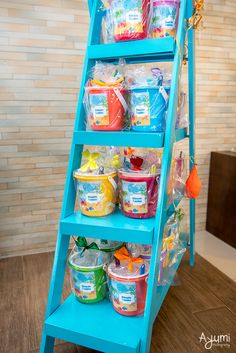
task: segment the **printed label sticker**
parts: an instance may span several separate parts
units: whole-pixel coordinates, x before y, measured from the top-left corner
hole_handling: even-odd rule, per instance
[[[109,117],[108,102],[108,98],[106,93],[98,93],[96,94],[90,94],[89,97],[90,103],[90,107],[92,114],[92,123],[98,126],[101,125],[105,126],[109,125]]]
[[[89,193],[85,195],[86,201],[88,203],[92,204],[96,204],[100,202],[101,200],[101,195],[97,193]]]
[[[148,209],[147,198],[147,186],[146,182],[136,182],[138,183],[132,182],[122,181],[123,206],[124,211],[130,213],[140,214],[147,213]]]
[[[132,117],[132,125],[135,126],[150,126],[150,104],[149,93],[147,92],[143,92],[139,93],[133,92],[131,96]]]
[[[82,272],[75,270],[73,270],[73,279],[75,288],[75,292],[77,296],[81,299],[86,300],[92,300],[97,298],[96,285],[95,280],[95,276],[94,272]]]
[[[173,5],[163,5],[165,4],[158,6],[154,6],[153,11],[152,22],[152,26],[159,28],[169,29],[173,29],[176,27],[176,23],[177,11],[176,5],[172,6]]]
[[[93,283],[80,283],[80,290],[81,292],[90,293],[94,291],[95,289],[95,287]]]
[[[148,109],[148,107],[144,105],[139,105],[135,107],[135,115],[139,118],[144,118],[149,114]]]
[[[112,14],[114,19],[114,35],[118,35],[138,33],[143,33],[143,10],[142,6],[143,2],[142,0],[135,0],[135,2],[128,0],[119,0],[113,1],[111,3]]]
[[[130,305],[135,303],[136,301],[136,299],[134,295],[129,293],[124,293],[126,294],[121,294],[119,295],[119,299],[120,303],[126,304]]]
[[[133,24],[137,24],[141,22],[142,22],[141,14],[140,11],[129,11],[126,15],[126,21]]]
[[[144,195],[136,194],[131,194],[130,196],[130,200],[131,204],[135,205],[136,206],[144,205],[146,203],[146,199]]]
[[[113,279],[111,279],[111,294],[112,300],[114,307],[122,311],[130,312],[134,312],[137,311],[137,300],[136,287],[136,283],[134,282],[128,282],[122,283],[117,281]]]
[[[78,191],[80,203],[80,208],[83,210],[88,210],[92,212],[96,211],[100,211],[103,206],[103,195],[100,181],[93,181],[89,182],[85,181],[80,181],[78,184]]]

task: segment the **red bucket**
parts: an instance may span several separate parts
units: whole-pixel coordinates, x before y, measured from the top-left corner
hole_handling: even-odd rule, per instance
[[[151,175],[147,173],[119,171],[119,178],[121,181],[121,200],[122,212],[127,216],[133,218],[149,218],[155,216],[157,204],[158,194],[158,175]]]
[[[133,1],[125,0],[112,0],[111,5],[112,12],[113,16],[114,34],[114,38],[116,42],[122,41],[137,40],[143,39],[147,37],[148,17],[149,12],[150,0],[131,0]],[[116,15],[119,14],[119,16]]]
[[[89,120],[90,126],[92,130],[103,131],[118,131],[123,130],[124,126],[125,117],[125,113],[127,106],[125,100],[125,96],[126,90],[122,88],[106,87],[88,87],[87,90],[88,94],[89,110]]]
[[[109,288],[110,290],[111,299],[114,309],[119,313],[126,316],[134,316],[143,314],[145,308],[147,287],[147,281],[148,277],[149,267],[148,263],[145,263],[146,271],[145,273],[141,275],[132,273],[120,273],[119,268],[116,267],[115,263],[111,263],[108,267],[108,275],[110,279],[110,284]]]

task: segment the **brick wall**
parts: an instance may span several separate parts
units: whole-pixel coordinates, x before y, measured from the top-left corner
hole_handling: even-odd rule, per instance
[[[54,248],[64,184],[74,118],[80,84],[80,80],[89,21],[86,2],[81,0],[0,0],[0,101],[0,122],[1,126],[0,139],[1,166],[0,175],[0,257],[44,251]],[[197,229],[203,229],[205,222],[209,157],[211,150],[230,149],[235,145],[236,133],[236,124],[235,120],[236,104],[235,82],[236,74],[236,52],[235,48],[236,28],[235,18],[236,14],[236,1],[220,0],[206,0],[205,30],[197,34],[197,162],[201,164],[200,172],[204,186],[197,205]]]

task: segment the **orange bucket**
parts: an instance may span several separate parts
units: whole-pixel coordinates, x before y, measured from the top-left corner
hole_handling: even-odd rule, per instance
[[[127,105],[125,99],[126,90],[122,88],[112,87],[88,87],[87,90],[88,94],[89,112],[89,120],[90,126],[92,130],[101,131],[118,131],[123,130],[124,126],[125,117],[125,113],[127,109]]]

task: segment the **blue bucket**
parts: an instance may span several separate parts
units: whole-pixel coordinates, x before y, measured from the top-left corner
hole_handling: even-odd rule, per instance
[[[165,132],[166,109],[167,111],[168,102],[169,88],[159,87],[150,87],[144,88],[138,87],[130,90],[131,117],[131,130],[135,131],[144,132]]]

